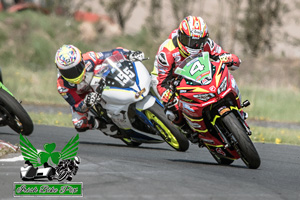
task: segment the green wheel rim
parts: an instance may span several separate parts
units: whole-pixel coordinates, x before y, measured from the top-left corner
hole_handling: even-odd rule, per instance
[[[145,114],[149,120],[153,123],[155,127],[159,132],[166,142],[174,148],[177,149],[179,149],[179,144],[177,140],[172,133],[164,124],[160,119],[156,117],[153,113],[146,109]]]

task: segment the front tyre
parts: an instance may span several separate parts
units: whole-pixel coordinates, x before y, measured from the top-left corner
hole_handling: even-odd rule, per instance
[[[236,150],[240,153],[241,158],[246,165],[251,169],[257,169],[260,165],[261,161],[257,151],[248,135],[246,130],[238,120],[235,115],[231,112],[223,118],[223,122],[233,136],[236,141],[234,147],[235,145]]]
[[[69,175],[67,171],[63,170],[59,172],[58,177],[59,178],[57,178],[59,182],[62,181],[67,178],[68,174]]]
[[[4,90],[0,88],[0,113],[2,114],[4,122],[3,120],[2,124],[8,125],[11,128],[16,132],[20,134],[21,133],[26,136],[30,135],[33,131],[33,123],[30,117],[19,102],[12,96]]]
[[[151,107],[144,111],[145,114],[149,120],[153,123],[154,127],[159,133],[166,143],[167,143],[173,148],[178,151],[182,151],[182,152],[186,151],[189,147],[189,142],[185,136],[167,119],[162,107],[156,102],[155,103],[152,107]]]

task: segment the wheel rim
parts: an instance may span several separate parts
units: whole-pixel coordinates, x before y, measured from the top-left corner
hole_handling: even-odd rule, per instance
[[[155,115],[148,110],[147,111],[146,109],[145,114],[149,120],[153,123],[155,127],[159,132],[160,134],[166,142],[174,148],[177,149],[179,149],[179,144],[177,140],[171,132],[164,124],[164,123],[159,120]]]

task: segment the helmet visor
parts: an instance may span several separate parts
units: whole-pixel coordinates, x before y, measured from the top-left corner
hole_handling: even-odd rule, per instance
[[[203,46],[206,42],[208,37],[206,36],[202,38],[198,38],[190,36],[188,36],[184,34],[180,33],[179,36],[179,40],[183,45],[193,49],[199,49],[203,47]]]
[[[81,75],[84,70],[85,66],[83,60],[74,67],[67,69],[59,69],[60,72],[62,76],[68,79],[75,79]]]

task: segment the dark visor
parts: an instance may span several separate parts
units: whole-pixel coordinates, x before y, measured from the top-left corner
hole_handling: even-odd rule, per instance
[[[59,70],[63,77],[67,78],[68,79],[73,79],[79,77],[83,71],[85,67],[84,63],[82,60],[81,62],[74,67],[73,67],[69,69],[63,70],[61,69]]]
[[[179,33],[179,40],[183,45],[193,49],[200,49],[206,42],[208,37],[206,36],[203,38],[197,38],[190,36],[184,35],[186,34]]]

